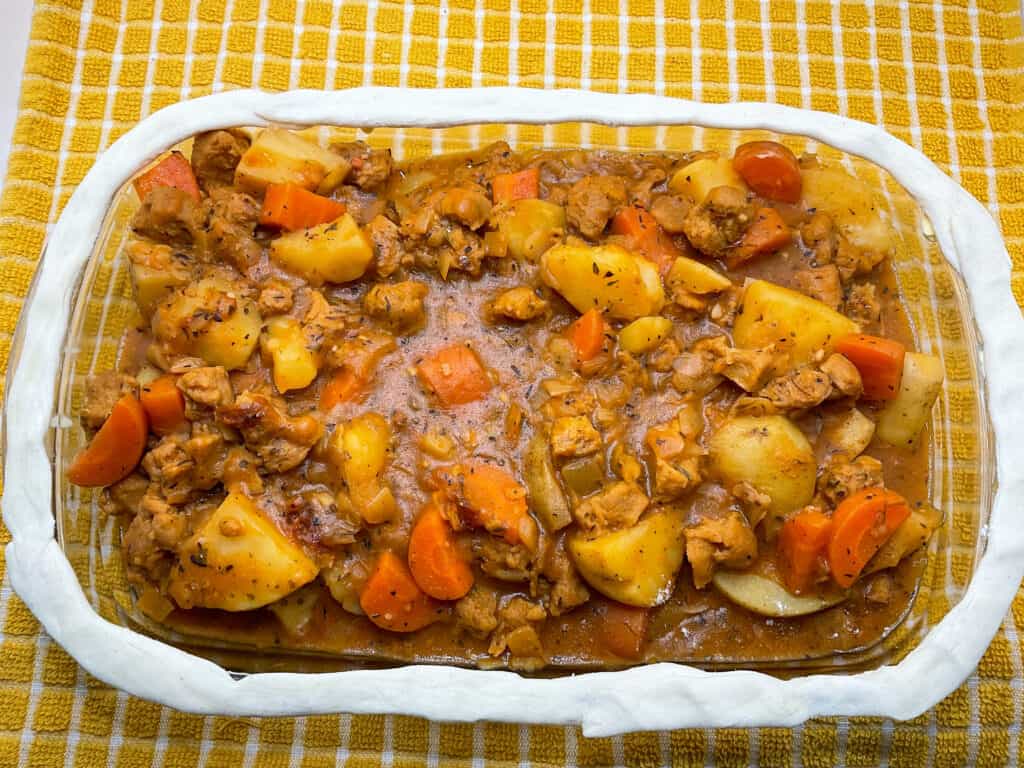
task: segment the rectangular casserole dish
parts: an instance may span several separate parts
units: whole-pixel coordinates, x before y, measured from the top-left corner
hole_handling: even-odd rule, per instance
[[[999,375],[984,370],[976,316],[987,348],[1021,321],[1008,290],[1008,261],[993,224],[982,208],[920,155],[878,129],[838,118],[765,105],[699,105],[667,99],[493,89],[437,92],[363,89],[329,94],[234,92],[171,107],[141,123],[101,157],[69,205],[50,241],[13,349],[5,419],[8,469],[4,513],[15,538],[8,555],[15,586],[55,637],[94,674],[126,690],[193,711],[271,714],[345,710],[420,714],[445,719],[498,719],[543,722],[581,721],[589,734],[686,725],[787,724],[820,714],[884,714],[907,717],[922,711],[960,682],[987,645],[1020,577],[1020,559],[1005,559],[1004,547],[1021,549],[1018,532],[996,528],[998,509],[1020,480],[996,469],[992,456],[1012,447],[997,442],[1003,404],[996,398]],[[894,264],[919,349],[942,357],[948,380],[933,419],[930,497],[947,514],[908,617],[879,644],[842,657],[779,660],[767,674],[706,672],[667,663],[611,673],[544,679],[446,667],[366,669],[310,678],[310,673],[365,665],[359,660],[263,652],[176,635],[142,617],[125,583],[115,521],[100,519],[94,500],[66,483],[63,468],[85,438],[75,423],[85,375],[112,366],[118,337],[131,317],[121,239],[136,203],[123,185],[151,158],[198,131],[218,126],[343,124],[337,133],[352,136],[356,127],[377,128],[367,140],[405,157],[470,148],[502,138],[514,146],[578,146],[641,149],[732,148],[742,141],[785,134],[789,145],[814,151],[877,186],[906,245]],[[966,270],[966,288],[952,265],[971,246],[972,270],[987,259],[986,287],[976,288]],[[982,289],[987,313],[1009,301],[990,341],[975,293]],[[358,696],[357,678],[369,675],[385,694],[372,703]],[[745,695],[742,707],[726,693],[736,684],[756,686],[764,697]],[[985,563],[994,563],[1005,599],[986,584]],[[44,561],[45,588],[25,570],[34,556]],[[125,662],[106,659],[114,637],[126,647]],[[294,674],[228,676],[222,667],[249,672],[269,670]],[[735,657],[715,666],[750,670],[751,663]],[[836,678],[813,673],[855,669],[872,671]],[[999,354],[1000,373],[1012,370],[1013,353]],[[930,669],[910,686],[898,682],[916,669]],[[945,636],[955,637],[956,654],[941,649]],[[152,677],[154,653],[168,673]],[[46,411],[45,439],[39,442],[40,413]],[[631,126],[611,127],[599,123],[619,123],[625,113]],[[487,707],[476,691],[488,686]],[[885,174],[860,155],[891,171]]]

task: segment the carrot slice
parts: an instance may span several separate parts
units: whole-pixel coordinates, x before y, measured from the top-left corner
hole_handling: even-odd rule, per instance
[[[413,577],[419,587],[429,596],[442,600],[455,600],[464,596],[471,588],[474,582],[473,572],[470,566],[457,550],[453,531],[436,504],[428,504],[423,511],[413,527],[408,544],[408,562]]]
[[[134,179],[133,184],[140,199],[144,199],[154,188],[163,186],[172,187],[188,193],[196,200],[200,200],[200,191],[190,163],[180,152],[174,151],[154,166]]]
[[[875,400],[894,400],[899,392],[906,352],[905,346],[898,341],[866,334],[850,334],[839,339],[836,345],[836,351],[848,358],[860,372],[863,383],[863,394],[866,399]]]
[[[262,226],[275,227],[290,231],[309,228],[335,220],[347,210],[344,204],[312,192],[294,183],[271,184],[267,187],[259,222]]]
[[[862,490],[844,500],[836,510],[832,518],[833,526],[828,548],[828,560],[833,579],[842,587],[851,587],[869,560],[893,534],[900,525],[910,514],[910,507],[901,495],[878,487]]]
[[[473,350],[464,344],[456,344],[436,351],[417,365],[417,374],[422,385],[434,393],[444,406],[460,405],[474,401],[484,396],[493,386],[479,358]]]
[[[320,395],[319,404],[320,410],[326,413],[341,403],[353,401],[360,394],[365,382],[350,368],[344,367],[334,373],[325,385]]]
[[[738,245],[726,257],[727,266],[734,268],[756,256],[777,251],[791,242],[792,232],[775,209],[768,207],[763,207],[758,209],[755,219],[746,232]]]
[[[592,359],[600,353],[604,344],[606,325],[600,310],[595,308],[587,311],[569,326],[568,335],[576,354],[576,361],[577,365]]]
[[[521,199],[534,199],[539,197],[539,169],[535,167],[513,173],[499,174],[493,177],[491,184],[492,188],[492,199],[495,204],[502,202],[511,202]]]
[[[423,592],[416,583],[404,561],[392,552],[386,550],[378,558],[373,571],[360,594],[360,605],[370,621],[380,628],[396,632],[414,632],[440,619],[442,614],[439,604]]]
[[[613,218],[611,224],[611,233],[629,236],[633,241],[633,247],[643,256],[657,265],[660,274],[664,276],[678,257],[683,255],[670,236],[662,229],[653,216],[644,207],[632,205],[621,209]]]
[[[68,478],[71,483],[83,487],[95,487],[108,486],[122,479],[132,472],[141,459],[146,443],[148,429],[146,413],[137,399],[129,394],[122,397],[114,406],[110,415],[85,449],[78,454],[68,471]]]
[[[832,528],[832,520],[820,510],[812,507],[806,509],[786,521],[780,530],[777,547],[778,563],[784,585],[791,593],[800,594],[812,588],[816,578],[827,571],[827,564],[825,556]]]
[[[620,657],[635,660],[641,658],[643,645],[650,613],[648,609],[629,606],[616,602],[609,602],[599,611],[600,621],[598,628],[598,634],[601,644]]]
[[[148,418],[150,429],[157,435],[165,435],[172,432],[185,421],[185,398],[176,386],[176,378],[171,375],[164,375],[142,387],[140,393],[140,402]]]
[[[537,527],[528,513],[527,494],[526,489],[516,481],[513,476],[494,465],[482,462],[470,462],[465,468],[463,479],[463,498],[465,505],[471,512],[471,523],[480,525],[490,532],[502,536],[510,544],[524,543],[531,550],[536,543]]]
[[[737,148],[733,160],[734,168],[752,190],[763,197],[789,203],[795,203],[800,200],[802,189],[802,177],[797,159],[789,149],[780,143],[769,141],[756,141],[743,144]]]

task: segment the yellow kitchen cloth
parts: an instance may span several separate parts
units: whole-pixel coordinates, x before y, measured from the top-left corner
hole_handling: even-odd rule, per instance
[[[176,101],[231,88],[337,88],[368,84],[420,86],[516,85],[656,93],[710,101],[771,101],[835,112],[876,123],[923,151],[987,205],[1001,225],[1013,257],[1013,290],[1024,301],[1024,49],[1018,0],[917,0],[830,3],[804,0],[593,0],[583,4],[563,0],[435,0],[410,5],[380,0],[41,0],[36,5],[9,168],[0,208],[0,367],[6,367],[14,327],[47,231],[98,153],[141,118]],[[768,766],[1017,765],[1021,750],[1024,594],[1018,598],[974,676],[935,709],[906,724],[871,718],[820,718],[796,728],[693,730],[585,740],[577,728],[441,724],[408,717],[356,716],[244,719],[191,716],[127,696],[92,679],[55,645],[12,591],[5,574],[0,594],[0,766],[188,766],[481,765],[763,765]],[[10,538],[0,525],[0,543]]]

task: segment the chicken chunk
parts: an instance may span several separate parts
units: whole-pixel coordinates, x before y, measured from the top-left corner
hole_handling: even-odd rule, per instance
[[[189,193],[172,187],[161,186],[153,189],[147,194],[140,207],[133,217],[131,225],[134,232],[155,241],[181,247],[192,246],[203,217],[198,204]]]
[[[529,321],[541,316],[547,311],[548,303],[527,286],[517,286],[498,295],[491,305],[490,310],[492,315],[520,321]]]
[[[574,416],[560,417],[554,420],[551,427],[551,443],[552,455],[556,457],[571,457],[588,455],[600,450],[603,444],[600,433],[596,430],[588,416]]]
[[[573,517],[581,527],[589,531],[606,531],[629,527],[635,524],[651,502],[637,484],[620,481],[605,486],[602,490],[582,501],[573,511]]]
[[[454,614],[457,626],[475,636],[482,638],[487,637],[498,625],[497,613],[498,607],[497,593],[493,590],[476,583],[469,592],[454,604]]]
[[[709,256],[717,258],[724,257],[727,251],[740,240],[754,218],[754,211],[743,192],[731,187],[724,186],[712,189],[704,203],[691,209],[684,220],[683,227],[686,237],[696,249]]]
[[[275,315],[284,314],[290,311],[294,304],[294,295],[292,289],[288,284],[278,280],[270,280],[264,285],[259,294],[258,303],[261,314],[265,318]]]
[[[834,258],[834,262],[838,269],[841,280],[845,282],[858,275],[864,275],[870,273],[885,257],[884,253],[859,248],[840,234]]]
[[[686,544],[686,556],[692,567],[694,583],[697,588],[704,588],[710,581],[718,564],[733,568],[742,568],[751,564],[757,555],[757,539],[750,525],[740,512],[732,510],[723,518],[706,518],[685,530]]]
[[[534,564],[534,556],[523,544],[510,544],[503,539],[484,533],[473,540],[473,552],[483,572],[500,580],[512,582],[528,582],[533,578]]]
[[[779,410],[802,410],[811,408],[825,401],[832,392],[832,384],[828,375],[812,367],[806,366],[772,380],[758,392],[758,396],[766,398]]]
[[[115,404],[125,395],[139,396],[139,383],[134,377],[114,371],[108,371],[90,376],[86,379],[83,405],[80,416],[83,426],[88,429],[99,429],[110,415]]]
[[[833,353],[820,366],[821,371],[828,376],[832,384],[834,395],[857,398],[863,393],[863,382],[860,372],[850,360],[841,354]]]
[[[196,241],[203,256],[210,262],[223,261],[244,272],[261,260],[263,250],[253,237],[260,213],[260,204],[247,194],[227,188],[215,188],[210,193],[203,212],[204,224],[196,235]]]
[[[407,256],[402,241],[399,227],[384,215],[377,215],[367,225],[365,229],[374,247],[375,269],[377,274],[382,277],[388,277],[394,273],[406,262]]]
[[[604,231],[609,221],[628,202],[628,194],[625,181],[619,176],[586,176],[574,184],[568,193],[567,212],[567,220],[585,237],[592,240],[599,238]]]
[[[800,233],[805,245],[812,251],[815,263],[820,266],[832,264],[837,245],[837,233],[833,222],[830,216],[824,212],[818,211],[813,214],[807,223],[801,227]]]
[[[443,216],[458,222],[462,224],[471,230],[478,230],[487,222],[490,216],[492,205],[491,201],[485,189],[475,184],[468,184],[464,186],[451,188],[444,193],[438,204],[438,212]]]
[[[863,489],[883,486],[884,481],[882,464],[879,460],[867,455],[862,455],[851,461],[842,454],[837,454],[823,469],[818,478],[817,487],[819,493],[833,506],[837,505],[845,499]]]
[[[692,206],[691,201],[684,196],[676,195],[661,195],[654,200],[651,206],[651,213],[661,228],[669,234],[680,234],[684,232],[684,222]]]
[[[799,271],[794,276],[796,288],[801,292],[825,304],[834,310],[838,310],[842,301],[842,288],[838,270],[832,263]]]
[[[861,324],[870,326],[879,322],[881,314],[881,304],[877,296],[876,286],[871,283],[855,283],[850,288],[846,299],[845,312],[852,319]]]
[[[235,399],[228,374],[225,368],[221,366],[205,366],[190,369],[184,372],[177,380],[177,388],[192,401],[206,407],[214,408],[221,405],[229,404]]]
[[[428,292],[427,285],[421,282],[410,280],[391,284],[380,283],[375,285],[368,291],[363,300],[363,307],[368,315],[383,322],[396,331],[406,333],[416,330],[424,323],[425,315],[423,300]]]
[[[746,391],[751,392],[762,388],[775,372],[780,358],[773,345],[761,349],[755,350],[732,348],[727,349],[724,356],[721,374],[732,381]]]
[[[563,615],[589,600],[590,593],[573,565],[564,545],[564,537],[561,537],[555,546],[550,548],[543,565],[542,574],[551,584],[546,603],[549,613],[553,616]]]
[[[721,362],[729,348],[727,339],[723,335],[701,339],[694,343],[690,350],[677,356],[673,364],[672,385],[682,394],[693,394],[702,396],[715,388],[721,381]]]
[[[493,656],[501,656],[507,649],[511,656],[517,658],[520,664],[530,666],[543,664],[543,649],[536,625],[544,621],[548,617],[544,607],[519,596],[512,598],[498,610],[498,624],[493,634],[488,652]]]
[[[234,181],[235,170],[242,156],[250,145],[250,140],[243,132],[232,130],[215,130],[198,134],[194,140],[191,156],[191,165],[199,186],[206,191],[218,186],[231,186]]]
[[[302,462],[322,433],[322,426],[318,420],[309,414],[293,417],[289,416],[284,402],[278,398],[252,392],[243,392],[232,404],[219,406],[217,410],[217,418],[226,425],[240,430],[248,448],[262,460],[265,469],[269,472],[283,472],[293,468]]]
[[[365,142],[359,141],[353,142],[334,143],[330,146],[332,151],[345,157],[350,165],[350,171],[346,180],[362,189],[371,190],[383,184],[391,174],[393,167],[393,161],[390,149],[373,150]]]

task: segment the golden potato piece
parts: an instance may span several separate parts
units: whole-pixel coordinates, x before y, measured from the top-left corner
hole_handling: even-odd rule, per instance
[[[671,178],[668,185],[673,192],[686,195],[697,203],[703,203],[710,191],[718,186],[730,186],[747,193],[747,185],[734,169],[731,158],[704,156],[678,170]]]
[[[351,215],[346,213],[334,221],[303,230],[298,230],[282,235],[271,242],[271,257],[281,265],[303,277],[317,287],[324,282],[345,283],[362,277],[373,258],[373,247],[369,238],[359,227]]]
[[[261,194],[269,184],[293,183],[314,191],[329,175],[333,180],[348,174],[349,164],[346,159],[294,133],[283,129],[269,128],[260,133],[243,155],[235,171],[235,183],[246,191]]]

